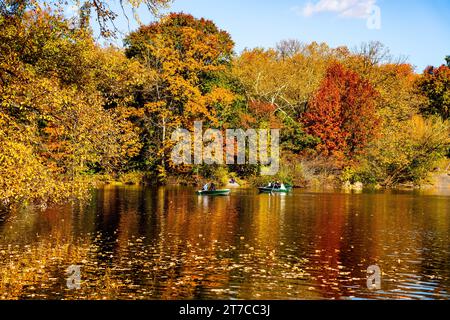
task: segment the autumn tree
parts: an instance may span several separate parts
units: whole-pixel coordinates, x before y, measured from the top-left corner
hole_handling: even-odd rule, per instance
[[[314,136],[320,138],[321,142],[317,147],[317,151],[323,156],[332,158],[340,162],[354,159],[375,136],[379,122],[375,108],[375,100],[377,93],[370,84],[355,73],[345,68],[341,64],[337,63],[329,66],[326,76],[317,92],[309,102],[307,112],[303,115],[302,119],[307,131]]]
[[[317,89],[325,74],[328,64],[336,58],[336,52],[324,44],[313,43],[308,45],[304,45],[297,41],[290,40],[282,42],[278,45],[278,49],[260,49],[246,50],[233,61],[233,71],[244,87],[249,101],[258,101],[275,105],[277,110],[294,118],[304,112],[308,100]]]
[[[376,42],[362,45],[360,49],[348,57],[344,62],[345,66],[357,73],[374,87],[378,94],[375,100],[377,114],[380,120],[380,125],[377,136],[365,149],[365,153],[358,157],[359,166],[348,171],[354,173],[351,180],[378,184],[390,187],[400,183],[410,182],[419,183],[424,181],[435,167],[436,161],[444,157],[448,135],[448,124],[433,116],[428,119],[424,119],[419,115],[425,106],[429,106],[428,99],[417,87],[424,77],[415,73],[414,67],[402,58],[394,58],[386,47]]]
[[[304,149],[312,147],[316,143],[316,139],[305,133],[302,124],[299,120],[307,105],[309,99],[319,87],[330,62],[341,57],[344,51],[340,49],[335,50],[324,44],[313,43],[309,44],[304,44],[297,40],[287,40],[279,42],[276,49],[260,49],[246,50],[233,61],[233,72],[236,78],[241,81],[248,103],[248,112],[242,117],[244,127],[248,122],[254,125],[283,128],[281,137],[283,148],[298,154]]]
[[[424,94],[427,99],[421,109],[422,113],[426,115],[439,115],[445,120],[450,119],[450,67],[443,64],[440,68],[430,67],[426,68],[418,82],[418,89]]]
[[[25,11],[22,16],[0,17],[0,116],[2,123],[0,130],[2,148],[0,152],[0,158],[4,168],[9,170],[20,163],[22,176],[15,176],[2,171],[1,188],[9,191],[1,194],[0,198],[8,203],[35,199],[50,202],[84,193],[91,183],[85,179],[88,173],[95,172],[112,173],[126,169],[129,163],[140,151],[139,130],[134,124],[128,111],[134,99],[133,92],[149,81],[139,63],[128,60],[123,53],[116,49],[104,49],[96,45],[90,34],[81,29],[75,28],[61,16],[48,9],[39,7]]]
[[[347,68],[354,71],[371,84],[378,93],[376,100],[376,105],[377,111],[381,118],[384,126],[390,126],[399,121],[406,121],[416,114],[420,106],[423,102],[423,97],[417,93],[416,86],[417,76],[412,65],[406,62],[405,59],[392,56],[388,48],[378,42],[372,42],[368,43],[363,43],[360,48],[347,57],[342,62]]]
[[[386,187],[391,187],[403,183],[412,183],[419,185],[427,180],[430,174],[436,166],[437,161],[445,157],[447,151],[450,144],[450,126],[448,121],[444,121],[437,116],[425,118],[420,115],[414,115],[410,119],[397,123],[385,128],[380,138],[372,142],[370,147],[362,160],[362,165],[360,169],[361,176],[363,176],[370,181],[374,182]]]
[[[229,68],[234,45],[228,33],[220,29],[211,21],[204,19],[197,19],[190,15],[182,13],[172,13],[156,22],[149,25],[140,27],[137,31],[130,34],[125,40],[126,54],[129,58],[138,60],[150,70],[155,71],[155,84],[139,97],[143,111],[142,123],[147,136],[146,142],[148,150],[147,157],[155,159],[161,175],[164,175],[166,155],[171,130],[180,126],[191,128],[195,120],[203,120],[206,125],[217,125],[219,120],[217,116],[219,111],[231,105],[234,101],[234,94],[226,86],[222,86],[216,79]]]

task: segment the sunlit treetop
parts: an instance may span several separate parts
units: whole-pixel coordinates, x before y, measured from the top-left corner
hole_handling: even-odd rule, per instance
[[[143,53],[147,54],[149,50],[155,53],[161,54],[161,45],[157,42],[164,41],[164,47],[169,47],[169,41],[171,49],[184,56],[190,51],[196,61],[201,60],[206,65],[218,65],[230,62],[233,53],[234,43],[228,32],[219,29],[214,22],[203,18],[198,19],[189,14],[181,13],[170,13],[162,18],[158,21],[145,26],[141,26],[137,31],[132,33],[124,40],[127,48],[126,52],[128,57],[140,57]]]

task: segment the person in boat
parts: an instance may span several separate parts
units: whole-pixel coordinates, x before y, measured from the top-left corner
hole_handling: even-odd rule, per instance
[[[214,183],[211,183],[210,187],[210,191],[216,191],[216,187]]]
[[[281,187],[281,182],[279,181],[277,181],[274,186],[275,189],[280,189]]]
[[[209,188],[209,184],[205,184],[202,189],[202,191],[208,191]]]

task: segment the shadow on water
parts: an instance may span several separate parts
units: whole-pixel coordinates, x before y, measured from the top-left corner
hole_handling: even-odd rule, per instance
[[[69,205],[38,211],[30,208],[0,216],[0,298],[139,299],[355,299],[363,298],[386,299],[450,299],[450,202],[448,196],[413,192],[321,193],[299,191],[286,195],[261,195],[251,189],[236,189],[229,197],[203,197],[195,195],[193,189],[177,187],[157,188],[123,187],[107,187],[96,191],[88,205]],[[382,290],[373,292],[367,289],[367,268],[371,265],[379,265],[382,271]],[[68,290],[66,283],[66,269],[71,265],[81,266],[82,285],[79,290]]]

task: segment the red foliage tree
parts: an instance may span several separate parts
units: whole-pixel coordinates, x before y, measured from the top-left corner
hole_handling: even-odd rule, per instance
[[[368,81],[364,80],[356,73],[347,69],[339,63],[334,63],[328,69],[325,78],[317,92],[308,103],[308,110],[303,116],[302,120],[308,133],[321,139],[317,149],[321,155],[340,161],[354,159],[373,138],[379,124],[379,120],[376,114],[375,100],[377,96],[377,92]]]

